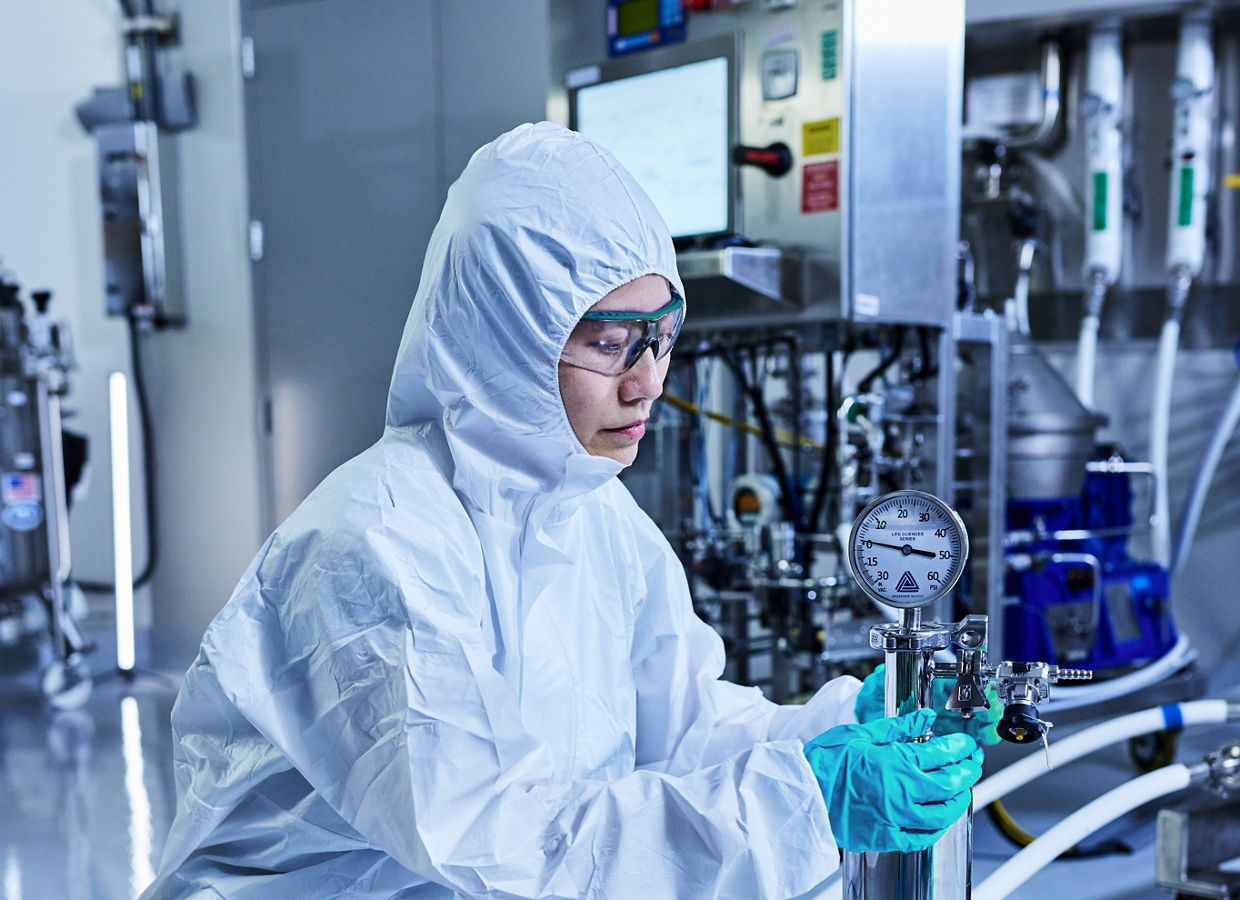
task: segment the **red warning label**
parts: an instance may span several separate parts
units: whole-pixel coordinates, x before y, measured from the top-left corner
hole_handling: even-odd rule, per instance
[[[839,206],[839,164],[837,159],[805,164],[802,169],[802,186],[801,213],[813,213],[837,210]]]

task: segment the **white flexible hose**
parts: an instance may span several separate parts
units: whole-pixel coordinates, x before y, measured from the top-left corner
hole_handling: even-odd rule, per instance
[[[1172,557],[1172,577],[1177,576],[1186,564],[1209,487],[1228,443],[1240,420],[1240,381],[1238,381],[1225,412],[1222,416],[1199,466],[1181,516]]]
[[[1052,698],[1040,708],[1047,712],[1062,711],[1111,700],[1139,690],[1163,680],[1195,658],[1196,652],[1186,635],[1181,633],[1172,648],[1163,656],[1147,665],[1126,675],[1096,684],[1074,687],[1056,687],[1052,692]]]
[[[1096,315],[1088,314],[1082,320],[1078,341],[1076,364],[1076,392],[1081,403],[1088,409],[1094,409],[1094,389],[1097,342],[1100,318]]]
[[[1153,532],[1153,561],[1166,568],[1170,567],[1171,547],[1171,536],[1168,485],[1168,439],[1173,380],[1180,330],[1178,318],[1170,316],[1164,321],[1159,341],[1150,429],[1150,460],[1156,478]]]
[[[1051,742],[1052,764],[1059,766],[1121,741],[1158,730],[1195,725],[1223,723],[1229,721],[1229,703],[1224,700],[1200,700],[1161,707],[1154,707],[1115,718],[1082,730],[1066,738]],[[973,790],[973,805],[976,812],[1047,772],[1043,752],[1038,749],[979,783]]]
[[[1101,827],[1146,803],[1189,786],[1191,780],[1190,769],[1182,764],[1174,764],[1139,777],[1105,794],[1064,819],[1002,865],[972,892],[972,900],[999,900],[1012,894],[1039,870]]]

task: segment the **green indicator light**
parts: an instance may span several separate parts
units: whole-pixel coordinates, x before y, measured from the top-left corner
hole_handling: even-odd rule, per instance
[[[1181,169],[1180,178],[1180,191],[1177,226],[1182,227],[1188,226],[1192,223],[1194,169],[1187,166]]]
[[[1094,231],[1104,231],[1107,226],[1107,197],[1108,183],[1107,172],[1096,172],[1093,176],[1094,200],[1092,214],[1092,226]]]

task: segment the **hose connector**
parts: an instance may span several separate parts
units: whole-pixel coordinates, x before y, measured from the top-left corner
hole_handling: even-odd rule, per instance
[[[1090,274],[1090,290],[1086,305],[1086,316],[1100,319],[1108,288],[1106,271],[1100,268],[1093,268]]]
[[[1204,761],[1209,770],[1206,782],[1207,788],[1225,798],[1229,798],[1240,791],[1240,741],[1231,741],[1206,757]]]
[[[1192,282],[1192,274],[1188,267],[1181,265],[1174,268],[1171,273],[1167,290],[1167,318],[1179,322],[1182,317],[1184,308],[1187,302]]]

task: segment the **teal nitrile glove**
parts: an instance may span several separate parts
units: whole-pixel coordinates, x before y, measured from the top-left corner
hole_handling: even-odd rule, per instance
[[[1004,705],[1000,700],[996,689],[992,685],[986,688],[986,697],[990,704],[988,709],[976,710],[968,720],[957,711],[945,709],[955,684],[950,678],[936,678],[932,680],[931,695],[932,708],[938,713],[932,732],[940,736],[955,733],[969,734],[981,745],[994,745],[999,743],[1000,739],[997,733],[997,725],[1004,713]],[[885,697],[884,692],[885,664],[880,664],[864,681],[854,703],[854,713],[859,723],[864,723],[885,717]]]
[[[864,724],[835,726],[805,745],[804,752],[817,778],[826,803],[832,831],[838,846],[853,852],[880,851],[908,852],[928,848],[967,811],[971,801],[970,788],[979,780],[982,770],[975,739],[962,733],[934,738],[921,744],[911,740],[931,730],[936,713],[925,708],[907,715]]]

